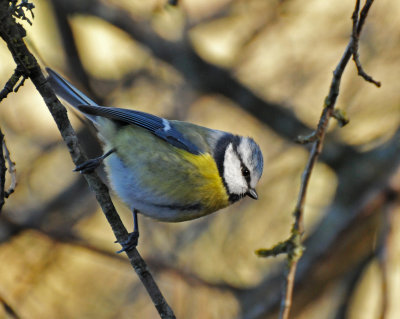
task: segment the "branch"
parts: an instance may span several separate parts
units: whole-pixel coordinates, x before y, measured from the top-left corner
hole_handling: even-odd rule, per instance
[[[360,4],[360,0],[357,0],[355,9],[352,16],[353,24],[352,36],[353,40],[353,45],[352,49],[353,59],[356,65],[358,71],[358,75],[362,77],[367,81],[373,83],[378,87],[382,86],[380,82],[375,80],[369,75],[365,72],[363,68],[359,59],[358,47],[359,39],[360,34],[366,18],[370,7],[372,4],[373,0],[367,0],[360,14],[359,13]]]
[[[288,240],[293,242],[292,250],[282,252],[287,254],[288,267],[286,274],[286,279],[282,298],[279,318],[288,319],[290,314],[295,276],[298,262],[302,255],[303,249],[301,242],[301,238],[304,232],[303,215],[304,217],[304,206],[308,187],[312,171],[322,150],[324,140],[329,122],[331,117],[337,117],[338,113],[335,109],[336,102],[338,98],[341,79],[346,66],[352,55],[356,55],[358,51],[354,51],[358,46],[358,40],[368,12],[373,0],[367,0],[358,19],[359,5],[359,0],[357,0],[354,12],[352,16],[353,22],[353,33],[342,57],[334,71],[328,95],[325,100],[323,110],[316,131],[307,138],[299,138],[304,143],[313,143],[311,151],[305,168],[303,172],[298,199],[294,211],[294,220],[291,238]],[[271,249],[262,250],[266,256],[269,251],[276,250],[276,246]],[[256,251],[261,257],[260,250]]]
[[[6,42],[15,62],[23,71],[23,75],[30,78],[45,102],[57,125],[63,139],[70,153],[73,162],[77,165],[83,162],[87,159],[81,149],[76,135],[68,119],[66,110],[56,97],[52,89],[46,80],[36,60],[27,48],[23,40],[26,33],[22,26],[16,22],[11,12],[8,1],[0,1],[0,37]],[[164,318],[175,318],[172,310],[165,300],[151,274],[146,264],[140,255],[136,248],[126,252],[131,264],[145,287],[161,317]],[[120,242],[125,241],[128,237],[128,233],[115,209],[108,192],[108,188],[103,184],[96,173],[84,174],[84,176],[95,195],[115,235],[116,239]]]
[[[0,147],[0,213],[5,202],[5,179],[6,171],[5,160],[2,147]],[[4,136],[0,128],[0,144],[2,145],[4,140]]]
[[[8,198],[14,191],[16,187],[17,181],[16,174],[15,163],[11,160],[10,153],[6,144],[3,133],[0,128],[0,213],[5,202],[5,198]],[[10,187],[9,185],[8,190],[5,190],[6,174],[7,169],[11,178]]]
[[[7,163],[8,170],[11,177],[11,182],[9,187],[7,191],[5,191],[5,197],[7,198],[13,193],[14,193],[17,183],[16,171],[15,164],[11,159],[10,153],[7,146],[6,142],[3,138],[2,145],[2,147],[4,151],[4,158],[6,159]]]
[[[4,87],[0,92],[0,102],[5,98],[7,97],[9,93],[14,92],[12,91],[17,92],[20,87],[24,84],[25,79],[23,76],[23,71],[21,67],[17,66],[13,74],[10,78],[6,83]],[[18,82],[22,76],[23,77],[19,84],[18,83]]]
[[[296,273],[296,293],[293,297],[292,304],[292,311],[296,311],[296,316],[299,316],[311,306],[320,300],[324,294],[337,284],[349,280],[349,274],[359,267],[360,263],[372,254],[371,250],[376,244],[376,234],[380,232],[381,213],[389,203],[398,200],[400,193],[400,160],[396,157],[390,171],[385,177],[375,175],[368,178],[368,188],[360,190],[353,182],[348,181],[349,195],[352,199],[350,203],[346,202],[340,194],[336,201],[325,214],[326,216],[319,226],[315,229],[314,233],[309,235],[306,241],[307,252],[302,257]],[[281,302],[275,292],[281,285],[281,274],[276,273],[263,280],[260,284],[241,293],[238,297],[242,304],[243,314],[241,318],[249,319],[274,318],[278,315],[279,307]],[[398,152],[398,144],[399,134],[392,139],[391,147],[381,149],[378,155],[388,151],[391,158],[395,157]],[[354,170],[354,163],[361,166],[365,163],[369,163],[369,158],[364,158],[360,162],[354,161],[349,166]],[[371,171],[367,167],[364,172]]]

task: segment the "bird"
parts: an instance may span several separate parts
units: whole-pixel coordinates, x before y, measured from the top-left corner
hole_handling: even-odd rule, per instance
[[[137,110],[113,107],[100,106],[80,91],[54,70],[46,68],[49,82],[57,96],[64,100],[94,124],[105,153],[101,156],[78,165],[74,170],[86,173],[92,171],[103,162],[112,189],[133,212],[134,228],[127,241],[121,243],[123,252],[137,246],[139,236],[138,213],[164,222],[180,222],[194,219],[213,213],[234,203],[247,196],[253,199],[258,199],[256,188],[263,171],[263,156],[260,148],[253,138],[213,129],[182,121],[170,120]]]

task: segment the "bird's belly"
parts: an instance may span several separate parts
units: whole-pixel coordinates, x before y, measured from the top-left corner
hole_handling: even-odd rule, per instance
[[[189,203],[175,202],[165,194],[158,192],[153,189],[148,187],[144,187],[139,179],[138,174],[134,174],[132,170],[128,169],[118,156],[111,155],[106,162],[106,167],[111,186],[116,194],[132,209],[136,209],[142,214],[162,221],[177,222],[194,219],[211,213],[217,209],[211,210],[207,207],[201,204],[201,201],[192,201]],[[187,192],[192,192],[187,187]],[[152,172],[147,172],[147,174],[152,174]]]

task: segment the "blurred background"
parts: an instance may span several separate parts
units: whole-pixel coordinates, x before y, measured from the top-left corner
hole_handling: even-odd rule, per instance
[[[309,147],[293,143],[297,135],[310,133],[318,121],[334,70],[345,49],[351,32],[354,1],[246,0],[180,1],[178,7],[166,6],[165,1],[114,0],[35,0],[33,27],[26,24],[28,45],[42,64],[60,72],[100,104],[136,109],[172,119],[177,119],[253,137],[261,146],[265,159],[265,169],[258,188],[259,200],[246,199],[215,214],[193,221],[176,224],[161,223],[144,217],[139,218],[141,233],[139,249],[178,318],[210,319],[239,318],[276,318],[284,280],[285,256],[263,259],[256,256],[254,250],[269,247],[289,237],[292,221],[292,214],[299,190],[301,174],[307,160]],[[342,129],[332,119],[323,153],[313,172],[305,207],[305,253],[298,267],[291,318],[400,318],[400,221],[398,195],[400,190],[399,151],[400,100],[399,75],[400,2],[381,0],[373,4],[361,37],[360,52],[364,69],[384,85],[379,89],[358,77],[353,63],[349,63],[344,75],[337,107],[347,112],[351,122]],[[0,301],[13,309],[20,318],[158,318],[157,312],[125,256],[114,253],[118,248],[111,230],[82,176],[71,171],[74,167],[54,122],[40,96],[29,80],[0,104],[0,124],[17,169],[18,186],[7,201],[0,216]],[[91,157],[102,154],[93,129],[69,111],[69,116],[81,139],[82,145]],[[4,42],[0,42],[0,87],[4,85],[16,67]],[[118,210],[128,229],[132,227],[131,212],[114,196]],[[14,318],[5,307],[0,307],[0,318]]]

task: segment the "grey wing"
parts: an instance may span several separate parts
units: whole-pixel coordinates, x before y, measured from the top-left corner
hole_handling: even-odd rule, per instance
[[[158,137],[164,140],[174,146],[180,148],[196,155],[202,153],[198,147],[187,139],[175,128],[171,122],[163,118],[143,112],[132,110],[119,108],[88,105],[77,105],[76,108],[89,116],[99,116],[123,123],[135,125],[146,129]]]

